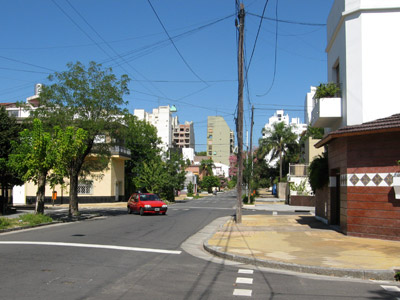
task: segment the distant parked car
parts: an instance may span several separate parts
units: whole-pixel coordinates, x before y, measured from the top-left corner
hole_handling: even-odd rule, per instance
[[[161,214],[165,215],[167,211],[168,207],[156,194],[148,193],[133,193],[127,203],[127,210],[129,214],[135,212],[141,214],[139,215],[143,215],[146,213],[157,214]]]

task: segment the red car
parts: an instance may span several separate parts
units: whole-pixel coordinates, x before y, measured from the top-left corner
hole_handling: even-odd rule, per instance
[[[127,209],[129,214],[134,213],[132,212],[140,213],[140,215],[147,213],[157,214],[161,214],[165,215],[168,209],[167,204],[160,200],[158,195],[150,193],[133,193],[127,203]]]

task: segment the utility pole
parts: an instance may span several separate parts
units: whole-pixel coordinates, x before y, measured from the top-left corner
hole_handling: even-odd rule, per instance
[[[251,121],[250,128],[250,147],[248,151],[248,156],[251,162],[251,170],[248,181],[248,188],[249,192],[248,199],[250,199],[250,195],[251,183],[253,175],[253,159],[252,144],[253,134],[254,116],[254,105],[252,105]]]
[[[245,14],[244,5],[245,4],[241,3],[238,17],[239,21],[238,28],[239,32],[238,47],[238,102],[237,125],[238,151],[237,158],[238,169],[237,178],[237,194],[236,217],[236,223],[240,224],[242,221],[242,195],[243,173],[243,91],[244,81],[243,77],[244,61],[244,51],[243,47],[244,39],[244,24]]]

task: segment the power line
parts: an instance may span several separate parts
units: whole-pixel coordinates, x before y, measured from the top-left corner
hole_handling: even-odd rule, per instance
[[[261,27],[263,20],[263,19],[269,0],[266,0],[263,10],[261,19],[260,20],[259,26],[257,32],[251,55],[248,66],[247,67],[246,73],[246,77],[247,79],[248,71],[250,68],[252,60],[256,47],[257,42]]]
[[[313,23],[294,21],[278,19],[277,17],[275,18],[276,19],[263,16],[258,15],[254,13],[248,12],[247,13],[247,14],[261,18],[272,21],[276,21],[276,22],[292,24],[298,25],[311,26],[317,26],[322,27],[326,26],[326,24],[320,23]]]
[[[19,60],[15,59],[2,56],[0,56],[0,58],[2,58],[6,60],[17,62],[23,64],[35,67],[47,70],[54,72],[55,72],[55,70],[45,67],[33,64]]]
[[[258,97],[262,97],[268,95],[271,90],[274,84],[276,76],[277,58],[278,40],[278,4],[279,0],[277,0],[276,3],[275,15],[276,17],[276,25],[275,44],[275,48],[274,63],[274,67],[273,78],[271,84],[269,88],[264,94],[258,95],[256,96]]]
[[[148,2],[152,9],[159,22],[164,30],[170,41],[181,58],[182,60],[188,68],[195,76],[196,77],[207,85],[208,85],[202,78],[197,75],[188,63],[184,58],[180,51],[178,49],[173,40],[166,29],[164,25],[150,1],[151,0],[148,0]]]

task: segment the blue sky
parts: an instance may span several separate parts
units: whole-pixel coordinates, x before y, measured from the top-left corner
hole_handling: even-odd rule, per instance
[[[66,63],[80,61],[84,63],[95,61],[113,69],[117,75],[126,74],[131,78],[130,93],[125,99],[131,112],[136,108],[142,108],[149,112],[159,105],[176,105],[180,122],[193,121],[195,126],[196,151],[206,150],[207,115],[222,115],[232,130],[236,131],[234,120],[237,103],[237,30],[235,26],[236,5],[234,0],[151,0],[151,4],[175,45],[174,47],[152,9],[148,0],[15,0],[3,1],[0,16],[1,43],[0,48],[0,102],[10,102],[23,101],[33,93],[35,83],[45,83],[49,73],[65,70]],[[255,106],[255,119],[253,144],[257,145],[264,125],[276,109],[284,109],[290,116],[304,118],[304,99],[311,86],[326,81],[326,22],[333,0],[269,0],[267,5],[249,70],[244,100],[245,118],[245,130],[249,130],[251,105]],[[266,0],[243,1],[246,10],[245,31],[246,63],[248,67]]]

